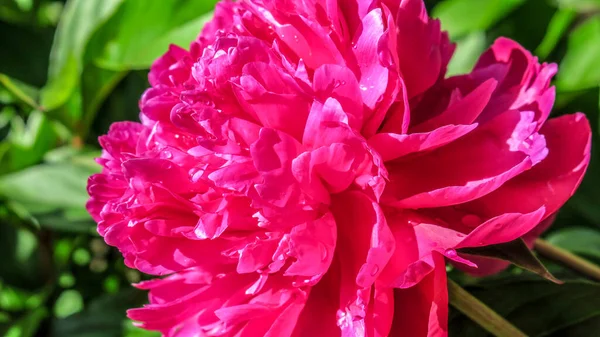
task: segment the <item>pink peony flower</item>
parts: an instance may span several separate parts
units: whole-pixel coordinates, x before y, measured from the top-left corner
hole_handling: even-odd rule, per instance
[[[547,120],[554,101],[554,88],[548,85],[557,68],[554,64],[542,64],[514,41],[500,38],[480,59],[471,74],[446,78],[445,72],[454,48],[436,20],[429,19],[422,0],[247,0],[219,3],[214,17],[188,51],[174,46],[151,67],[150,86],[140,101],[141,123],[115,122],[106,136],[101,137],[103,173],[90,177],[88,208],[107,243],[120,249],[128,266],[149,274],[168,276],[136,285],[150,292],[150,304],[128,313],[141,327],[173,336],[447,336],[447,297],[445,259],[475,273],[486,274],[503,268],[493,261],[456,253],[459,248],[492,245],[539,233],[549,217],[571,196],[581,180],[589,160],[590,128],[582,113]]]

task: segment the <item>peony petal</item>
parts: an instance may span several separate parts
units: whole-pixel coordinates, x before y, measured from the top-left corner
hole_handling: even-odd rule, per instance
[[[434,266],[433,272],[429,273],[424,279],[415,286],[407,289],[394,289],[394,318],[390,336],[433,337],[448,337],[448,300],[446,271],[445,267],[444,258],[439,254],[434,254],[433,260]]]
[[[415,208],[444,206],[462,203],[482,197],[500,187],[503,183],[530,168],[544,158],[547,153],[544,137],[534,133],[535,123],[532,123],[533,114],[527,112],[509,111],[497,117],[494,121],[483,126],[454,142],[418,157],[389,163],[390,182],[383,198],[384,203],[398,207]]]
[[[255,167],[261,174],[264,179],[262,183],[255,185],[260,197],[269,204],[278,207],[284,207],[297,197],[298,191],[294,188],[293,183],[294,179],[291,172],[291,165],[293,159],[299,151],[299,146],[298,142],[287,134],[268,128],[262,128],[259,135],[259,139],[251,145],[251,152]]]
[[[474,122],[479,116],[488,104],[497,85],[497,81],[492,78],[483,83],[463,98],[451,104],[445,111],[423,123],[411,127],[410,132],[421,133],[434,130],[440,127],[451,124],[463,124],[468,125]]]
[[[390,331],[394,317],[394,290],[391,288],[383,287],[379,287],[376,285],[373,290],[373,295],[371,299],[365,320],[365,336],[372,337],[384,337],[389,336]]]
[[[361,76],[360,79],[360,88],[364,104],[369,108],[374,109],[377,102],[386,90],[388,83],[388,68],[377,61],[372,62],[379,59],[378,52],[378,42],[384,34],[385,28],[381,9],[375,9],[368,13],[362,20],[362,29],[357,32],[361,33],[354,38],[354,54],[360,69]]]
[[[382,284],[400,288],[409,288],[420,282],[434,267],[432,256],[438,253],[462,264],[475,268],[476,264],[457,254],[456,249],[468,247],[477,247],[507,242],[517,239],[537,226],[545,210],[541,208],[531,213],[523,214],[515,213],[503,214],[488,220],[468,233],[461,232],[453,229],[441,220],[429,218],[425,212],[415,212],[405,211],[388,214],[387,218],[397,243],[397,247],[393,257],[387,265],[379,279]]]
[[[241,94],[242,99],[245,100],[245,104],[253,109],[253,113],[264,126],[286,132],[297,139],[301,138],[306,120],[308,116],[309,106],[310,101],[297,84],[289,75],[281,73],[279,69],[272,65],[264,63],[254,62],[245,65],[243,69],[244,75],[240,78]]]
[[[332,98],[339,102],[342,109],[348,116],[348,125],[354,129],[361,129],[363,121],[363,102],[360,89],[359,84],[355,75],[349,68],[337,65],[325,64],[318,68],[315,72],[313,82],[313,89],[318,99],[325,104],[327,99]]]
[[[379,133],[375,135],[368,140],[369,145],[381,155],[384,161],[389,161],[411,154],[435,149],[454,141],[470,132],[476,128],[477,124],[471,125],[446,125],[432,131],[423,133],[402,134],[386,133]]]
[[[535,111],[535,118],[539,127],[547,119],[554,101],[554,89],[549,87],[551,79],[557,71],[557,66],[553,64],[539,64],[537,58],[535,57],[516,42],[506,38],[499,38],[494,43],[480,58],[473,71],[468,77],[480,83],[490,78],[494,78],[499,81],[495,96],[480,117],[480,121],[488,120],[508,109],[525,109]]]
[[[341,336],[341,332],[339,328],[336,324],[336,313],[339,307],[340,300],[339,283],[339,270],[334,269],[339,267],[339,263],[335,263],[329,271],[319,283],[310,289],[310,293],[307,301],[296,323],[292,337],[330,336],[332,337]]]
[[[356,276],[356,284],[361,287],[366,288],[371,286],[391,256],[394,250],[394,239],[382,211],[378,205],[364,194],[352,191],[337,195],[333,198],[332,209],[338,228],[344,228],[344,233],[353,233],[353,237],[364,238],[370,238],[370,241],[364,240],[354,240],[346,235],[338,237],[338,244],[341,250],[347,249],[352,252],[354,264],[351,268]]]
[[[401,0],[397,16],[398,44],[400,70],[408,91],[408,98],[410,99],[422,93],[431,87],[438,79],[444,75],[446,66],[454,47],[449,41],[447,34],[441,32],[439,20],[430,20],[427,15],[423,1],[419,0]]]
[[[466,205],[465,209],[472,210],[477,214],[500,214],[504,212],[529,212],[543,205],[546,209],[544,218],[555,212],[569,199],[580,184],[590,159],[591,133],[589,123],[583,114],[574,114],[549,120],[541,130],[550,150],[547,158],[530,170],[506,182],[501,188],[487,196]]]
[[[384,216],[379,206],[364,194],[359,192],[346,192],[335,196],[332,202],[332,210],[339,228],[344,228],[343,235],[338,235],[338,252],[344,252],[344,258],[338,256],[337,265],[335,261],[331,268],[339,274],[339,305],[336,316],[338,325],[342,331],[342,335],[355,333],[364,334],[367,314],[373,284],[389,260],[394,250],[394,239],[388,227]],[[358,241],[354,238],[363,238]]]
[[[408,132],[410,121],[411,123],[411,109],[407,93],[406,86],[402,78],[399,78],[397,89],[399,94],[396,101],[390,106],[378,132],[381,133],[389,133],[404,134]]]

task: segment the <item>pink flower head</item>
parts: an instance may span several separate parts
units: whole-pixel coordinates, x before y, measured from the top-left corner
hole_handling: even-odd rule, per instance
[[[140,101],[141,123],[115,122],[106,136],[101,136],[103,173],[90,177],[88,208],[107,243],[120,249],[128,266],[149,274],[167,276],[136,285],[149,291],[151,303],[128,314],[144,328],[159,331],[168,336],[446,336],[447,328],[446,259],[475,273],[486,274],[503,268],[492,261],[456,253],[459,248],[498,244],[540,232],[546,220],[571,196],[581,180],[589,160],[590,128],[582,113],[547,120],[554,101],[554,88],[548,85],[557,68],[554,64],[542,64],[514,41],[500,38],[481,57],[471,74],[446,78],[445,71],[454,49],[438,20],[429,19],[422,0],[244,0],[217,4],[214,18],[187,50],[174,46],[151,67],[150,86]]]

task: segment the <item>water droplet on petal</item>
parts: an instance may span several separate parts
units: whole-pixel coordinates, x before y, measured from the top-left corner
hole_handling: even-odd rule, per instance
[[[324,244],[320,243],[319,244],[319,248],[321,255],[321,261],[327,261],[327,260],[329,256],[327,248]]]
[[[445,255],[449,258],[456,258],[458,256],[457,252],[453,249],[449,249],[445,251]]]

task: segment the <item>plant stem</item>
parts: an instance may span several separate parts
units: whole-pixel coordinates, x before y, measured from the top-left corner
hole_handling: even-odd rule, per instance
[[[600,281],[600,267],[566,250],[553,245],[542,239],[537,239],[535,242],[535,250],[541,255],[545,257],[558,262],[586,276],[594,279]]]
[[[448,281],[449,303],[465,315],[478,324],[487,331],[497,337],[528,337],[524,333],[483,303],[453,281],[449,279]]]

